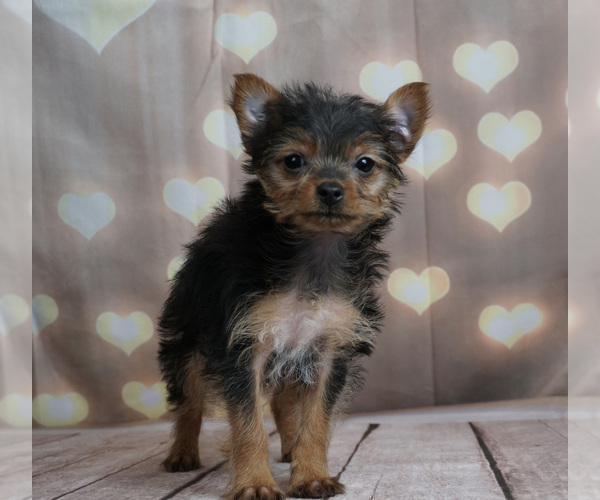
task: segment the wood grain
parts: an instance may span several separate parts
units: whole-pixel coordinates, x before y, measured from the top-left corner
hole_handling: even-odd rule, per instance
[[[346,487],[346,494],[334,497],[340,500],[366,500],[450,498],[481,500],[542,498],[551,500],[566,498],[567,458],[567,434],[570,439],[569,450],[577,467],[569,471],[569,479],[580,480],[579,498],[600,498],[599,462],[597,451],[600,447],[600,426],[597,421],[583,420],[567,423],[566,419],[473,422],[473,427],[478,430],[480,441],[468,422],[412,422],[386,415],[379,423],[375,414],[370,424],[364,417],[347,419],[336,424],[328,453],[329,469]],[[200,453],[204,468],[186,473],[166,473],[160,469],[160,463],[166,454],[170,437],[170,426],[166,424],[91,430],[81,429],[59,433],[35,432],[33,497],[37,499],[99,499],[116,498],[125,500],[218,499],[228,491],[230,475],[225,453],[221,449],[229,432],[225,421],[207,419],[200,440]],[[287,491],[290,475],[289,463],[281,463],[280,441],[273,420],[266,419],[266,428],[269,433],[269,459],[274,476],[281,489]],[[490,457],[506,482],[509,497],[505,495],[491,464]]]
[[[568,490],[567,475],[568,462],[566,437],[543,421],[527,421],[483,422],[473,424],[480,431],[502,474],[507,483],[513,498],[542,498],[546,500],[566,499]]]
[[[600,498],[600,419],[578,419],[576,420],[569,420],[568,425],[569,438],[568,447],[569,469],[568,467],[569,494],[570,498],[581,500],[594,500]]]
[[[500,499],[504,497],[484,457],[472,432],[467,423],[435,424],[396,424],[386,423],[380,425],[362,444],[340,479],[346,486],[346,495],[339,498],[356,499],[423,498]]]
[[[0,429],[0,498],[3,500],[19,500],[30,498],[32,494],[31,478],[32,462],[32,435],[31,430],[8,430]]]

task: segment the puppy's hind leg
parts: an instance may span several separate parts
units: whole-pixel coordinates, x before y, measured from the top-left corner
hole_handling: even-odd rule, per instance
[[[199,455],[199,437],[204,409],[205,390],[198,363],[193,359],[188,364],[185,370],[184,391],[183,389],[184,400],[175,408],[176,419],[174,427],[174,439],[167,457],[162,464],[164,469],[170,472],[182,472],[197,469],[201,467]]]
[[[280,461],[290,463],[292,458],[293,447],[297,437],[299,427],[297,401],[298,397],[296,388],[288,384],[286,384],[276,393],[271,398],[270,405],[281,441],[281,451],[282,457]]]

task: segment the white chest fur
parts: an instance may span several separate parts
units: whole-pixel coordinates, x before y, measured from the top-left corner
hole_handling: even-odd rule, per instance
[[[276,383],[282,379],[290,379],[310,385],[314,383],[321,372],[329,369],[335,351],[342,346],[356,342],[371,334],[371,329],[353,305],[336,295],[310,298],[303,297],[296,291],[267,294],[257,301],[235,325],[232,338],[250,337],[256,341],[254,345],[254,368],[263,373],[265,381]]]

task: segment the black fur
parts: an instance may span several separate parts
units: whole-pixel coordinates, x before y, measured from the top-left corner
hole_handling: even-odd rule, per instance
[[[228,351],[230,319],[239,308],[240,303],[252,304],[252,299],[271,290],[283,290],[294,277],[293,273],[307,243],[293,231],[276,223],[273,217],[262,206],[265,196],[263,188],[257,180],[248,183],[238,200],[225,200],[196,240],[188,246],[186,260],[175,277],[159,323],[160,333],[159,360],[169,393],[169,402],[174,405],[182,403],[183,370],[188,359],[199,352],[205,360],[205,375],[223,382],[223,395],[227,401],[243,403],[248,397],[252,385],[249,366],[240,366],[240,354],[249,346],[234,344]],[[387,255],[376,247],[390,224],[391,216],[373,223],[360,233],[344,240],[345,258],[335,264],[343,269],[344,283],[337,292],[353,298],[354,304],[376,329],[383,317],[373,287],[381,279]],[[345,385],[348,369],[341,369],[342,364],[352,362],[357,356],[370,354],[373,345],[366,341],[355,346],[354,352],[338,353],[344,361],[334,362],[333,379],[329,384],[330,408]]]
[[[318,138],[323,145],[327,155],[331,157],[342,157],[344,149],[354,139],[368,132],[378,138],[378,143],[386,145],[386,162],[395,176],[403,183],[406,179],[398,164],[395,149],[392,145],[394,123],[381,106],[370,102],[357,95],[347,94],[336,94],[331,87],[319,87],[312,83],[286,87],[281,91],[282,98],[276,102],[267,104],[264,122],[244,145],[252,154],[252,159],[244,164],[245,171],[252,174],[265,167],[269,154],[279,142],[284,142],[293,134],[293,130],[299,128],[305,130],[313,137]]]
[[[285,290],[298,283],[298,272],[302,269],[304,293],[322,294],[330,290],[352,302],[374,331],[378,331],[382,315],[374,287],[382,278],[388,256],[378,246],[399,206],[396,200],[391,210],[356,234],[343,236],[337,250],[328,262],[311,262],[311,250],[314,241],[294,228],[278,223],[264,205],[269,201],[262,184],[255,179],[247,182],[240,198],[225,200],[195,241],[188,245],[185,262],[175,277],[159,323],[160,338],[159,361],[172,405],[177,406],[184,401],[183,386],[186,365],[192,356],[203,358],[204,377],[215,380],[227,403],[238,408],[252,404],[253,380],[250,359],[245,355],[251,341],[246,338],[230,344],[231,321],[235,314],[251,306],[254,300],[273,290]],[[277,102],[268,102],[260,123],[253,134],[245,138],[245,147],[253,156],[243,167],[253,175],[268,166],[270,153],[300,129],[317,139],[327,157],[343,156],[347,145],[365,133],[377,143],[384,159],[384,166],[399,183],[405,180],[392,142],[393,124],[382,106],[370,103],[358,96],[336,95],[329,89],[308,84],[285,88]],[[327,409],[332,411],[341,394],[359,379],[355,362],[361,355],[369,355],[373,348],[372,339],[367,338],[334,354],[332,369],[327,386]]]

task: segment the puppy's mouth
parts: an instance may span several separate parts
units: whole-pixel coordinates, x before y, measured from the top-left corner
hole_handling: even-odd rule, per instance
[[[294,222],[300,229],[310,233],[321,232],[330,232],[344,234],[354,234],[362,228],[363,222],[359,216],[344,213],[321,210],[305,212],[299,213],[297,218]]]
[[[333,222],[345,222],[354,220],[358,217],[348,214],[341,213],[329,211],[313,211],[311,212],[306,212],[302,213],[303,217],[322,219]]]

